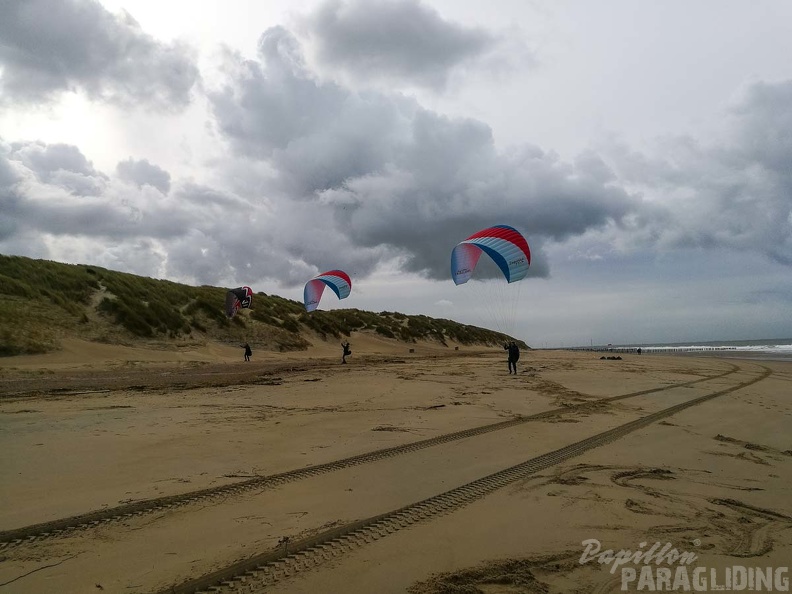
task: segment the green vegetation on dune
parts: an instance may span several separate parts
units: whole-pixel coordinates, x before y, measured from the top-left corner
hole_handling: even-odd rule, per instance
[[[408,343],[430,340],[445,346],[449,340],[465,345],[498,345],[508,338],[500,333],[443,319],[389,312],[376,313],[352,309],[306,312],[300,302],[258,292],[251,307],[229,321],[224,314],[226,288],[206,286],[195,287],[164,280],[158,280],[86,265],[72,265],[0,254],[0,356],[41,353],[57,349],[61,338],[69,336],[102,342],[129,343],[142,340],[165,345],[189,344],[213,340],[234,343],[249,341],[260,347],[280,351],[305,350],[310,344],[304,336],[310,331],[327,340],[348,337],[353,331],[370,331],[383,337]]]

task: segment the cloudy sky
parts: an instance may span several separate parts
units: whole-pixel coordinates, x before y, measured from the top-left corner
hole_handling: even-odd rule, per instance
[[[0,0],[0,252],[103,267],[186,283],[240,286],[301,300],[305,280],[327,269],[340,268],[352,275],[353,292],[343,306],[445,317],[509,331],[536,347],[620,343],[777,338],[792,337],[792,3],[783,0],[552,1],[492,0],[486,3],[460,0],[207,0],[187,4],[157,0]],[[450,250],[468,235],[494,224],[510,224],[524,233],[533,251],[529,278],[510,286],[488,280],[455,287],[449,275]],[[330,293],[320,307],[339,307]],[[494,271],[482,265],[482,279]]]

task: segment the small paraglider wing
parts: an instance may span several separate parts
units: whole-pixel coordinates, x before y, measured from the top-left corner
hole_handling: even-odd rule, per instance
[[[240,300],[240,308],[250,308],[252,304],[253,291],[249,286],[245,286],[241,288],[244,293]]]
[[[225,310],[228,318],[233,318],[240,308],[251,308],[253,292],[251,288],[247,286],[243,286],[228,291],[226,295]]]
[[[452,278],[457,285],[466,283],[471,277],[482,252],[487,254],[498,266],[506,279],[510,283],[523,279],[527,274],[531,259],[529,246],[524,237],[515,229],[506,225],[499,225],[477,232],[458,244],[452,251],[451,260],[451,272]]]
[[[318,275],[306,283],[304,290],[304,303],[306,311],[310,312],[315,310],[318,306],[325,288],[328,287],[335,293],[339,300],[348,297],[351,291],[351,287],[352,283],[350,277],[344,272],[340,270],[332,270]]]

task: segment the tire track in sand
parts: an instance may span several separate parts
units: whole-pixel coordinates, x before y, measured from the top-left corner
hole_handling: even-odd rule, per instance
[[[758,364],[764,371],[750,379],[731,386],[664,409],[497,472],[437,495],[395,510],[328,530],[293,544],[290,552],[278,549],[265,552],[206,575],[167,588],[156,594],[205,594],[221,592],[242,592],[254,594],[277,582],[321,565],[326,561],[342,555],[416,523],[453,512],[505,486],[594,449],[613,442],[631,433],[684,410],[746,387],[765,379],[773,373],[771,369]]]
[[[84,530],[108,523],[178,507],[241,495],[253,490],[261,490],[350,467],[369,463],[472,437],[506,429],[526,423],[583,410],[594,409],[608,403],[693,385],[722,378],[742,370],[739,366],[729,363],[730,369],[721,373],[697,379],[590,401],[572,406],[564,406],[533,414],[442,435],[427,439],[365,453],[325,463],[235,482],[224,485],[104,508],[86,513],[0,532],[0,551],[12,547],[46,538],[59,537],[76,530]]]

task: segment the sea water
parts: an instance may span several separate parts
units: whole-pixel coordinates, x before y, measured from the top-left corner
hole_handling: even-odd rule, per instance
[[[792,359],[792,337],[782,339],[768,339],[733,341],[694,341],[674,343],[652,343],[621,345],[613,345],[594,347],[596,350],[635,351],[639,348],[646,353],[680,353],[703,354],[711,353],[721,356],[745,357],[767,359]]]

